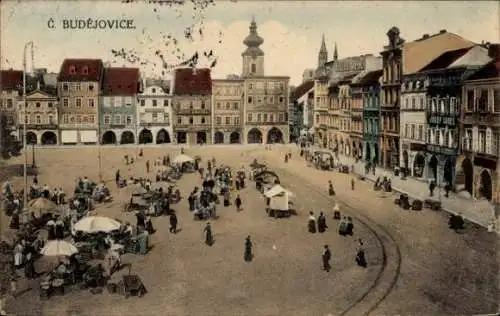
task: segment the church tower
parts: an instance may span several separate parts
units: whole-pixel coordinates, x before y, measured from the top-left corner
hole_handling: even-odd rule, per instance
[[[257,26],[254,18],[253,17],[250,26],[250,33],[243,42],[248,48],[242,53],[243,63],[243,69],[242,74],[244,77],[253,76],[264,76],[264,52],[258,47],[265,41],[257,33]]]
[[[338,55],[337,44],[335,41],[334,50],[333,58],[335,61],[338,60]]]
[[[328,59],[328,53],[326,47],[325,38],[323,34],[322,38],[321,47],[318,56],[318,69],[321,68],[327,63]]]

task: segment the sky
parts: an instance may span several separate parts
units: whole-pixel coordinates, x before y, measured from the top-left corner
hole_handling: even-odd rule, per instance
[[[212,78],[224,78],[229,74],[240,74],[242,69],[241,53],[246,49],[242,42],[249,32],[249,24],[253,15],[258,25],[258,33],[265,40],[261,47],[265,54],[265,75],[291,76],[291,85],[299,85],[305,68],[316,68],[321,36],[325,35],[328,52],[331,59],[336,42],[340,58],[372,53],[378,55],[387,41],[386,32],[393,26],[397,26],[406,42],[420,38],[424,33],[433,34],[445,29],[475,42],[500,42],[499,5],[493,1],[489,2],[473,1],[468,2],[452,1],[441,2],[425,1],[356,2],[318,1],[217,1],[203,9],[188,2],[184,5],[159,5],[137,0],[130,3],[115,1],[21,1],[9,0],[1,1],[0,32],[1,47],[0,56],[0,68],[22,69],[24,43],[34,41],[34,66],[58,72],[64,58],[99,58],[117,67],[126,66],[139,67],[145,76],[163,77],[168,78],[172,68],[199,51],[198,67],[210,67],[216,61],[212,71]],[[136,29],[94,29],[76,30],[62,29],[63,19],[90,19],[133,19]],[[185,38],[185,29],[192,27],[191,38]],[[56,28],[48,28],[48,21],[52,18]],[[122,50],[126,53],[116,56],[111,50]],[[31,54],[28,53],[28,69],[32,67]],[[213,53],[212,58],[205,58],[202,52]],[[167,38],[168,34],[177,40],[177,45]]]

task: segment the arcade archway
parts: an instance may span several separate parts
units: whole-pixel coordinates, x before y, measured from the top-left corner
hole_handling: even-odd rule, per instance
[[[187,142],[187,133],[185,132],[177,132],[176,135],[177,143],[180,144],[186,144]]]
[[[247,139],[247,143],[252,144],[258,143],[262,143],[262,134],[260,130],[256,128],[252,128],[248,133]]]
[[[206,144],[207,140],[207,136],[206,132],[197,132],[196,137],[196,143],[199,144]]]
[[[26,135],[26,143],[30,145],[37,144],[37,135],[33,132],[27,132]]]
[[[230,143],[233,144],[239,144],[241,142],[240,139],[240,133],[236,132],[232,132],[230,135]]]
[[[112,131],[107,131],[102,135],[102,139],[101,143],[104,145],[112,144],[116,144],[117,140],[116,138],[116,134]]]
[[[131,144],[135,143],[135,138],[134,134],[130,131],[124,131],[121,135],[120,144]]]
[[[428,165],[429,167],[429,178],[432,178],[437,180],[437,176],[438,164],[439,163],[437,158],[434,154],[429,161]]]
[[[144,129],[140,132],[139,137],[139,142],[140,144],[144,144],[153,143],[153,135],[151,131],[147,129]]]
[[[219,132],[215,132],[214,137],[214,143],[216,144],[220,144],[224,143],[224,134],[222,132],[218,131]]]
[[[170,136],[169,134],[165,129],[162,129],[158,131],[156,139],[156,144],[172,143],[171,142]]]
[[[446,160],[444,166],[443,178],[446,184],[447,183],[453,186],[454,170],[452,160],[449,158],[447,159]]]
[[[365,161],[370,162],[371,160],[371,147],[369,143],[367,142],[366,141],[365,157]]]
[[[480,184],[479,191],[480,197],[482,197],[488,200],[489,201],[491,201],[492,197],[492,180],[490,174],[487,170],[483,170],[480,175]]]
[[[267,142],[268,144],[279,143],[283,143],[283,136],[282,132],[278,128],[274,127],[270,129],[267,134]],[[323,140],[324,146],[326,146],[327,140],[325,136]]]
[[[51,131],[47,131],[43,133],[41,139],[41,143],[44,145],[53,145],[57,144],[57,135],[53,132]]]
[[[403,166],[405,170],[408,170],[409,166],[409,158],[407,150],[404,150],[402,155],[403,157]]]
[[[415,157],[413,165],[413,176],[419,178],[420,178],[423,176],[423,172],[425,167],[425,158],[423,154],[418,153]]]

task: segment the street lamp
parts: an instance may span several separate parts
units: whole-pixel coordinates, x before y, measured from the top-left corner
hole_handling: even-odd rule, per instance
[[[26,208],[28,201],[28,191],[27,168],[28,160],[27,151],[27,130],[26,132],[27,126],[27,113],[26,108],[27,104],[26,91],[26,52],[28,48],[31,48],[31,52],[33,53],[33,41],[25,43],[23,54],[23,96],[24,116],[23,131],[24,163],[23,170],[24,184],[24,188],[23,207]]]

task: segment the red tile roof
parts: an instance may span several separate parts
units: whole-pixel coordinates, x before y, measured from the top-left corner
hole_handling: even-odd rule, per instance
[[[94,82],[99,81],[102,77],[104,66],[102,60],[98,59],[65,59],[62,64],[60,70],[58,77],[58,81],[92,81]]]
[[[12,70],[2,70],[0,73],[0,89],[1,91],[12,90],[16,90],[22,88],[23,80],[23,71],[18,70],[14,70],[10,69]]]
[[[314,87],[314,82],[313,80],[309,80],[304,82],[296,88],[294,90],[292,93],[291,100],[292,102],[296,100],[306,93],[312,88]]]
[[[103,81],[102,90],[103,95],[114,95],[131,96],[139,92],[140,74],[138,68],[127,68],[123,67],[121,68],[105,68]]]
[[[212,94],[212,86],[211,73],[210,69],[206,68],[195,69],[191,68],[181,68],[175,70],[174,79],[173,95],[200,94]]]

